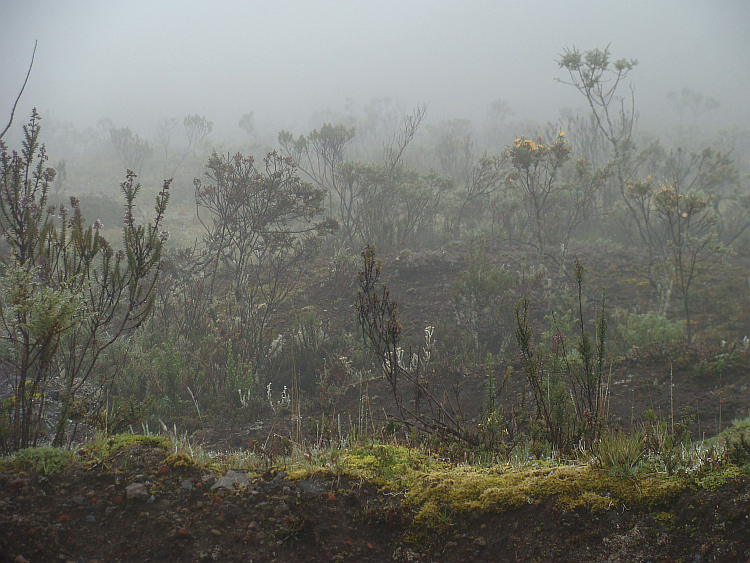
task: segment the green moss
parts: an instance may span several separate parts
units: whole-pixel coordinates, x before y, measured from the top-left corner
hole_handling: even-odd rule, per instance
[[[738,478],[742,475],[742,468],[735,465],[728,465],[717,469],[716,469],[697,479],[697,482],[700,487],[707,490],[712,490]]]
[[[559,507],[568,510],[583,508],[595,512],[623,504],[631,508],[640,507],[651,509],[669,506],[684,491],[691,487],[688,481],[660,476],[643,476],[636,480],[622,479],[612,476],[609,472],[581,465],[569,465],[552,468],[538,469],[525,468],[515,469],[508,466],[485,469],[466,467],[445,468],[421,475],[407,495],[404,505],[434,512],[434,507],[446,504],[458,512],[503,512],[517,509],[527,504],[537,504],[553,497]]]
[[[185,453],[177,453],[169,456],[165,459],[166,464],[173,468],[185,469],[189,468],[195,464],[193,460]]]
[[[389,444],[385,445],[372,445],[355,448],[342,455],[341,464],[342,472],[353,476],[366,479],[377,485],[395,490],[408,489],[422,472],[434,465],[434,460],[416,450],[401,446]]]
[[[674,522],[674,515],[670,512],[659,512],[654,516],[657,521],[668,526],[672,526]]]
[[[148,436],[133,434],[120,434],[109,439],[108,442],[111,451],[125,448],[135,444],[140,444],[157,447],[167,451],[169,450],[171,446],[169,440],[163,437],[157,436]]]
[[[171,446],[169,440],[165,438],[157,436],[149,436],[128,433],[116,435],[105,440],[98,440],[83,447],[81,451],[95,458],[102,459],[117,451],[127,448],[136,444],[142,444],[148,446],[160,448],[165,451],[169,451]]]

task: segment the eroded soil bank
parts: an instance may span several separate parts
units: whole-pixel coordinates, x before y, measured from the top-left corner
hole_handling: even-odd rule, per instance
[[[183,455],[171,455],[162,446],[147,441],[135,443],[107,454],[99,460],[80,460],[61,472],[46,477],[34,471],[4,470],[0,475],[0,562],[39,562],[250,561],[394,561],[413,562],[446,561],[674,562],[750,561],[750,479],[740,471],[726,472],[714,483],[689,486],[664,505],[628,506],[615,499],[604,510],[566,509],[554,496],[542,501],[530,498],[525,506],[501,512],[477,506],[475,510],[455,511],[447,504],[438,507],[433,518],[425,519],[420,506],[407,502],[405,491],[384,489],[364,479],[329,471],[300,474],[272,471],[265,474],[229,474],[229,480],[194,465]]]

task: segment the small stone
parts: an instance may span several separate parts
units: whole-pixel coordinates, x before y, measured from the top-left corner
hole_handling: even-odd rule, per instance
[[[19,554],[13,559],[14,563],[29,563],[29,562],[26,558]]]
[[[177,535],[180,537],[185,538],[189,536],[189,532],[187,528],[185,527],[180,527],[177,531]]]
[[[23,488],[27,485],[28,481],[28,479],[18,478],[16,478],[11,480],[8,484],[9,489]],[[23,557],[19,555],[18,557]]]
[[[307,495],[314,497],[318,497],[324,492],[325,488],[322,483],[317,483],[309,481],[298,481],[297,486],[298,490]]]
[[[126,498],[130,500],[145,500],[149,498],[149,494],[145,484],[141,483],[134,483],[127,486],[126,489]]]
[[[213,529],[211,529],[210,533],[215,536],[217,536],[217,537],[222,535],[222,532],[219,530],[215,528]]]
[[[91,514],[90,514],[86,516],[86,522],[90,523],[94,523],[96,522],[96,518],[95,515]]]
[[[279,517],[283,516],[288,510],[288,506],[283,500],[278,503],[278,505],[273,509],[274,516]]]
[[[487,543],[486,539],[482,536],[478,536],[474,541],[474,543],[478,546],[482,547],[486,547]]]
[[[79,505],[83,505],[85,501],[83,496],[76,496],[72,498],[73,502]]]
[[[224,476],[220,478],[211,486],[211,490],[219,488],[224,488],[230,490],[235,490],[239,487],[247,487],[250,483],[249,479],[246,473],[232,471],[230,469]]]
[[[287,474],[285,471],[281,471],[276,474],[276,475],[268,484],[268,488],[272,489],[280,485],[287,476]]]
[[[182,481],[181,485],[181,489],[189,491],[193,490],[193,485],[190,481],[186,479],[187,480]]]
[[[225,521],[232,522],[236,520],[238,516],[242,513],[241,509],[237,506],[231,503],[228,503],[223,505],[219,508],[219,512],[223,517]]]

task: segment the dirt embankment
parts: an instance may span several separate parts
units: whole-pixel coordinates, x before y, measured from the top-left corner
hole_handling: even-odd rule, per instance
[[[124,447],[96,462],[80,463],[47,478],[33,470],[0,472],[0,561],[17,563],[63,561],[82,563],[165,561],[183,562],[212,561],[262,562],[331,561],[412,562],[517,561],[604,562],[627,561],[734,562],[750,560],[750,478],[739,473],[710,489],[688,488],[667,505],[642,509],[616,502],[602,510],[565,509],[552,497],[507,511],[484,510],[454,511],[446,503],[429,523],[417,517],[420,507],[405,502],[404,491],[390,491],[363,480],[330,473],[308,475],[301,479],[277,470],[260,476],[236,471],[218,477],[191,464],[184,455],[171,455],[157,444],[145,442]]]

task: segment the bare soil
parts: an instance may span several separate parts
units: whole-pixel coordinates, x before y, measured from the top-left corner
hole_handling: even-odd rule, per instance
[[[428,562],[503,561],[617,562],[621,561],[700,562],[742,562],[750,560],[750,479],[742,476],[711,491],[687,492],[673,505],[647,511],[637,507],[615,506],[605,512],[564,511],[553,500],[507,513],[469,513],[452,515],[450,528],[442,534],[422,534],[413,522],[414,510],[402,507],[402,494],[341,476],[315,477],[296,482],[285,478],[283,473],[249,476],[249,484],[234,490],[213,487],[217,477],[193,466],[175,467],[167,463],[167,453],[157,446],[140,443],[115,452],[102,463],[88,469],[81,465],[47,478],[31,472],[0,473],[0,561],[17,563],[63,561],[82,563],[167,561],[172,562],[225,561],[229,562],[314,561]],[[128,485],[142,484],[146,492],[130,499]]]

